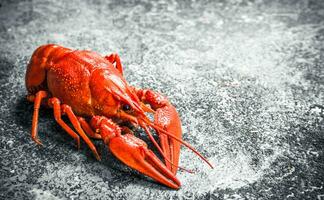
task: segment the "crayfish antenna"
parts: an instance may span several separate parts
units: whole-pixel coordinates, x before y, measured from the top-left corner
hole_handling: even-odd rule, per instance
[[[153,143],[156,148],[157,148],[159,152],[165,160],[175,167],[183,170],[189,173],[193,173],[193,170],[187,169],[180,166],[176,165],[170,161],[164,153],[161,148],[156,141],[150,132],[147,126],[145,125],[143,125],[143,127],[145,131],[148,135],[150,139]]]
[[[192,151],[197,155],[204,161],[213,169],[214,168],[212,164],[202,155],[193,147],[190,144],[175,136],[161,128],[151,123],[149,123],[153,128],[158,130],[172,138],[181,143]]]
[[[142,109],[143,109],[144,112],[153,113],[154,115],[155,111],[154,110],[143,103],[140,104]]]

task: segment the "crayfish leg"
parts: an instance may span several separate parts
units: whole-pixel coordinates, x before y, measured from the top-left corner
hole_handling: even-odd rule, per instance
[[[94,132],[87,121],[82,117],[77,117],[77,118],[80,123],[82,128],[88,136],[94,139],[102,139],[100,134]]]
[[[38,126],[39,110],[42,100],[43,99],[47,97],[48,95],[46,91],[38,91],[35,96],[33,95],[31,95],[27,96],[27,99],[34,102],[34,109],[32,123],[32,127],[31,136],[32,138],[37,144],[42,145],[42,144],[38,138],[37,128]]]
[[[113,53],[104,57],[109,61],[109,62],[113,64],[116,63],[116,67],[117,69],[121,74],[122,76],[123,74],[123,69],[120,59],[119,55],[115,53]]]
[[[64,104],[60,106],[62,107],[61,108],[64,114],[65,113],[66,113],[70,121],[75,129],[79,134],[81,137],[89,147],[93,153],[97,160],[101,160],[101,159],[96,149],[96,148],[92,142],[87,135],[86,135],[81,126],[80,123],[77,118],[73,112],[71,107],[65,104]]]
[[[70,106],[66,105],[65,104],[61,105],[59,100],[56,97],[48,99],[48,103],[50,107],[53,107],[54,113],[54,117],[58,124],[76,141],[78,149],[79,147],[80,149],[80,139],[79,134],[89,147],[95,156],[97,160],[100,160],[100,157],[96,149],[96,148],[92,142],[84,132],[77,118],[73,112]],[[36,93],[36,95],[30,95],[26,97],[30,101],[34,101],[34,110],[33,114],[32,127],[31,136],[32,138],[37,144],[42,145],[42,144],[38,138],[37,130],[38,124],[39,114],[39,110],[42,100],[48,96],[47,92],[41,90]],[[64,115],[66,113],[73,126],[77,131],[79,135],[72,130],[61,118],[62,112],[61,113],[62,110]]]
[[[53,97],[48,100],[48,103],[50,107],[53,107],[54,113],[54,117],[56,121],[71,137],[76,141],[78,149],[80,148],[80,139],[77,133],[74,132],[61,118],[61,107],[60,102],[58,98]]]

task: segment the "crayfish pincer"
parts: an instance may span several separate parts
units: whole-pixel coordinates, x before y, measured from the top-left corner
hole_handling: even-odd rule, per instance
[[[206,159],[182,139],[181,121],[176,110],[166,97],[157,92],[147,89],[136,88],[128,84],[123,75],[123,68],[118,54],[112,54],[104,57],[94,52],[85,50],[73,50],[53,44],[48,44],[39,47],[35,50],[27,67],[25,82],[28,93],[27,99],[34,103],[34,111],[32,121],[31,137],[38,144],[42,144],[38,138],[37,131],[39,109],[41,105],[54,109],[54,117],[56,121],[76,142],[80,148],[80,137],[88,145],[97,160],[101,159],[94,144],[90,138],[103,140],[112,153],[125,164],[134,169],[171,188],[178,189],[182,185],[176,176],[178,168],[180,149],[181,143],[192,150],[212,167]],[[129,122],[128,124],[143,128],[145,132],[163,158],[163,162],[149,149],[144,141],[136,137],[129,128],[123,126],[124,122]],[[61,115],[66,115],[73,126],[73,129],[62,120]],[[150,132],[153,128],[159,136],[159,144],[154,138]],[[145,113],[154,113],[154,121],[150,120]]]

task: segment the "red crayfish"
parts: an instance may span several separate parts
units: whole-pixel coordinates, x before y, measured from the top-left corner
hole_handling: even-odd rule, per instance
[[[157,92],[147,89],[141,89],[130,86],[123,76],[123,68],[119,57],[116,53],[104,57],[94,52],[85,50],[73,50],[53,44],[41,46],[35,50],[27,67],[25,80],[28,93],[27,99],[34,103],[31,137],[37,144],[41,144],[37,135],[39,109],[41,105],[53,108],[55,121],[76,141],[78,147],[80,147],[80,137],[84,140],[99,161],[100,157],[90,138],[101,139],[109,148],[112,153],[125,164],[138,171],[171,188],[178,189],[182,185],[176,176],[178,168],[180,149],[181,144],[185,145],[213,167],[203,156],[182,139],[181,121],[176,110],[166,97]],[[130,128],[126,127],[124,122],[143,129],[159,152],[164,160],[164,164],[148,147],[146,143],[134,135]],[[61,115],[67,115],[74,129],[70,128],[62,119]],[[151,133],[151,129],[155,130],[159,137],[159,145]],[[154,113],[154,121],[152,122],[146,113]]]

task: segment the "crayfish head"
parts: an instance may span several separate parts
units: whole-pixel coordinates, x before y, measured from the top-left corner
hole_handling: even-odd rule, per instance
[[[134,88],[129,85],[124,78],[115,68],[109,69],[102,68],[98,68],[91,72],[92,74],[90,83],[90,87],[92,99],[92,104],[95,110],[95,114],[118,119],[122,121],[128,121],[134,124],[138,124],[139,119],[147,121],[148,119],[144,112],[153,111],[141,102],[138,97]]]

